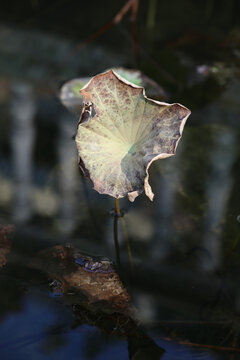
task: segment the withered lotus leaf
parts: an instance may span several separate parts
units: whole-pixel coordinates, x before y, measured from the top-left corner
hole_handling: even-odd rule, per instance
[[[80,119],[77,131],[76,142],[84,174],[88,174],[94,185],[94,189],[102,194],[107,194],[119,199],[127,195],[130,201],[134,201],[137,196],[145,190],[146,195],[153,201],[154,194],[148,182],[149,176],[149,168],[153,161],[169,157],[174,155],[186,121],[191,111],[177,103],[169,104],[152,100],[146,97],[144,89],[129,82],[111,70],[92,78],[80,91],[84,98],[85,106]]]

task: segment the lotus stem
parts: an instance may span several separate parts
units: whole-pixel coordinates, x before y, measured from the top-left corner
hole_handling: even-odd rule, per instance
[[[119,199],[116,199],[115,201],[115,205],[114,224],[114,238],[116,253],[116,259],[117,265],[119,268],[120,270],[120,253],[118,237],[118,219],[120,218],[123,234],[127,247],[129,261],[130,263],[131,273],[133,276],[133,264],[131,248],[129,239],[127,234],[126,225],[125,220],[124,222],[123,216],[120,209],[119,204]]]
[[[133,263],[131,247],[127,232],[126,225],[126,223],[123,217],[120,217],[121,224],[122,226],[123,234],[125,241],[127,245],[128,256],[131,270],[131,275],[133,275]]]
[[[120,217],[121,215],[119,204],[119,199],[115,199],[115,211],[117,216]]]
[[[119,203],[119,199],[116,199],[115,202],[115,206],[114,223],[114,240],[116,255],[116,261],[119,272],[121,268],[120,257],[120,251],[118,237],[118,220],[121,214],[120,212]]]

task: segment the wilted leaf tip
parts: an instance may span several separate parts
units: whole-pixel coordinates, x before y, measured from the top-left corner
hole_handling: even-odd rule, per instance
[[[91,78],[87,84],[85,84],[85,86],[80,89],[80,93],[85,96],[86,95],[88,94],[89,89],[97,84],[102,84],[102,81],[105,81],[105,79],[117,79],[125,84],[126,84],[134,88],[140,89],[144,90],[144,88],[131,82],[124,78],[113,70],[111,69],[107,71],[99,74]],[[87,88],[87,92],[86,90]]]

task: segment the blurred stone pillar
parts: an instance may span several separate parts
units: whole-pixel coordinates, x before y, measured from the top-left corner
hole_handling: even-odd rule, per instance
[[[198,264],[199,267],[208,271],[214,271],[221,265],[222,257],[221,251],[222,243],[222,226],[225,219],[224,218],[228,208],[228,201],[232,190],[233,182],[238,180],[232,178],[231,172],[238,155],[238,131],[235,130],[239,128],[240,106],[239,98],[240,86],[240,80],[236,77],[232,77],[225,88],[225,90],[217,101],[194,113],[195,119],[200,123],[214,124],[211,131],[211,136],[213,136],[213,144],[209,144],[209,158],[210,158],[208,175],[205,183],[206,193],[206,204],[205,219],[203,233],[203,240],[202,244],[207,251],[203,252]]]
[[[174,233],[173,225],[176,197],[180,181],[181,173],[181,167],[183,143],[177,148],[177,154],[174,158],[170,158],[165,160],[159,160],[159,166],[161,166],[162,174],[156,174],[155,179],[155,197],[153,203],[155,207],[155,217],[156,227],[152,251],[153,258],[161,259],[165,258],[171,250],[172,240]]]
[[[15,188],[13,202],[13,215],[16,221],[24,222],[30,218],[32,210],[31,207],[31,200],[32,172],[33,158],[34,130],[34,117],[36,110],[35,102],[32,93],[32,88],[29,84],[23,83],[13,83],[12,88],[12,97],[10,105],[10,112],[12,119],[11,146],[12,146],[12,161],[14,177],[14,182]]]
[[[76,117],[63,109],[59,122],[60,128],[58,143],[58,154],[60,169],[58,180],[60,195],[60,203],[59,226],[60,230],[66,234],[70,233],[74,230],[76,223],[77,218],[76,213],[77,198],[76,193],[77,171],[77,152],[74,140],[73,141],[74,132],[76,131],[77,121]],[[79,179],[77,183],[80,183]]]
[[[237,138],[233,128],[219,126],[214,129],[215,140],[213,145],[211,146],[210,159],[210,169],[206,185],[206,197],[207,201],[206,208],[206,215],[203,236],[203,246],[207,251],[209,256],[203,253],[203,255],[200,260],[200,267],[208,271],[214,271],[220,267],[222,259],[222,255],[221,251],[222,225],[232,187],[232,180],[231,171],[233,164],[236,159],[236,144]]]

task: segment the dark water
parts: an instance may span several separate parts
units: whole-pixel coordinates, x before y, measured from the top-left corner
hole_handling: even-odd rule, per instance
[[[238,17],[239,5],[237,1],[209,1],[197,2],[185,1],[140,2],[137,27],[138,53],[135,60],[128,14],[123,22],[78,51],[77,45],[110,20],[123,5],[124,1],[82,4],[59,1],[47,6],[38,1],[25,2],[10,9],[8,4],[1,4],[0,25],[0,292],[0,358],[4,360],[51,359],[182,359],[239,359],[240,301],[239,283],[240,267],[240,179],[240,110],[239,47],[240,30]],[[120,207],[125,210],[125,228],[119,220],[119,237],[122,270],[119,277],[116,271],[112,211],[115,199],[95,193],[90,182],[82,177],[77,166],[77,153],[73,138],[79,120],[62,106],[57,96],[62,83],[71,78],[93,75],[113,66],[136,67],[162,85],[167,102],[181,102],[192,110],[175,157],[153,163],[150,172],[150,181],[155,197],[153,203],[143,194],[132,203],[125,199],[120,200]],[[125,234],[130,240],[133,259],[133,272],[130,268]]]

